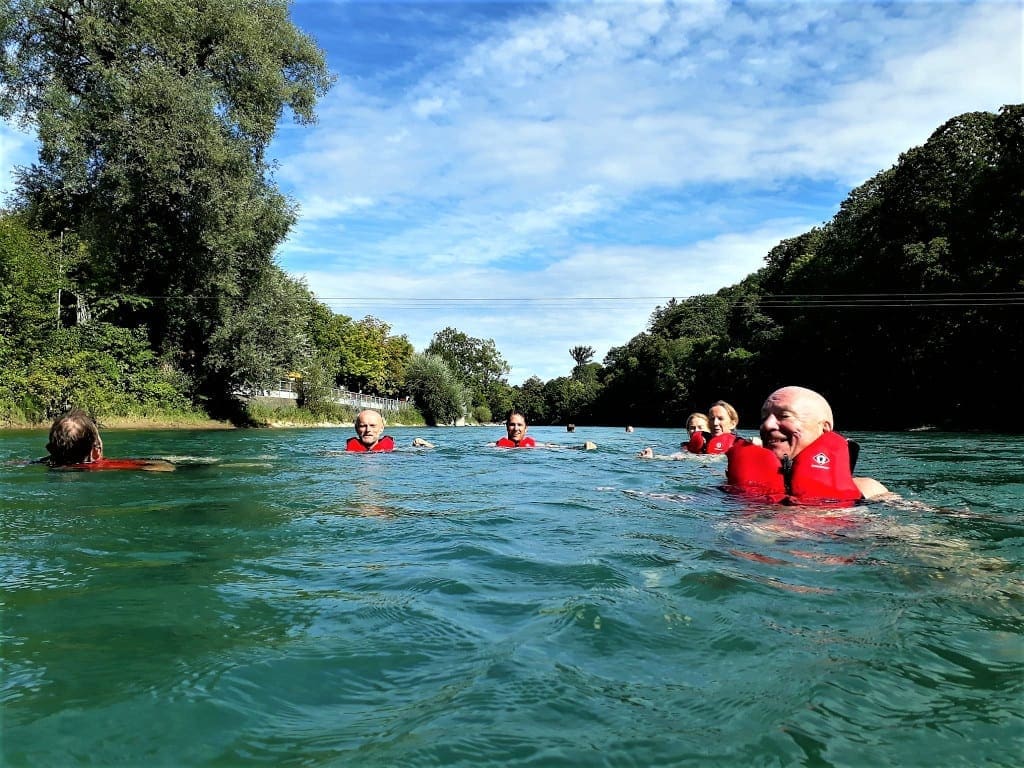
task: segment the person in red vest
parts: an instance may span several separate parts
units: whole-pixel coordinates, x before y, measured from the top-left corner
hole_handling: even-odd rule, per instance
[[[517,448],[526,447],[536,447],[535,439],[525,434],[528,428],[526,417],[520,410],[513,408],[508,412],[505,422],[507,436],[500,439],[495,443],[497,447]]]
[[[383,415],[376,411],[369,408],[358,413],[354,422],[356,436],[348,439],[346,445],[346,452],[389,452],[394,450],[395,444],[393,439],[389,436],[382,434],[385,427]]]
[[[872,499],[890,493],[885,486],[873,478],[852,476],[858,447],[834,431],[834,420],[831,406],[821,394],[803,387],[785,386],[770,394],[761,408],[760,436],[762,447],[740,438],[728,452],[727,482],[730,490],[774,502],[836,506],[847,506],[863,499]]]
[[[124,470],[175,471],[175,465],[164,460],[129,458],[125,459],[104,458],[102,441],[96,421],[82,409],[71,409],[56,419],[51,427],[46,448],[49,455],[40,461],[53,468],[96,471],[101,470]]]

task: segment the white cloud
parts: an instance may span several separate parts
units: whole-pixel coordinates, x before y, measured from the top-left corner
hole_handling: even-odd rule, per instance
[[[408,335],[419,350],[446,324],[494,341],[514,368],[512,378],[563,376],[571,368],[568,347],[586,343],[603,353],[643,330],[657,301],[642,297],[711,293],[757,269],[774,244],[829,219],[847,193],[957,114],[1022,101],[1024,24],[1019,2],[871,1],[740,3],[708,2],[555,3],[538,5],[299,3],[292,9],[299,25],[323,43],[341,78],[319,107],[316,126],[283,125],[269,153],[280,162],[275,178],[301,206],[300,221],[279,254],[284,268],[307,276],[312,289],[345,314],[371,313]],[[0,126],[0,167],[23,161],[29,140]],[[525,303],[524,298],[619,297],[617,302]]]
[[[422,348],[446,324],[495,342],[514,368],[512,377],[565,375],[571,365],[569,346],[594,345],[601,354],[643,330],[657,301],[634,300],[600,307],[570,302],[545,306],[507,302],[507,297],[652,296],[710,293],[758,269],[771,246],[830,218],[849,189],[888,165],[955,114],[1021,100],[1021,13],[1014,3],[858,3],[567,3],[536,7],[480,29],[472,40],[438,39],[432,67],[388,91],[372,79],[345,82],[323,103],[321,124],[296,145],[282,146],[282,173],[313,212],[317,227],[301,227],[295,244],[308,253],[329,219],[331,195],[338,200],[332,245],[311,261],[288,243],[282,254],[323,295],[350,295],[340,287],[370,281],[380,297],[431,298],[431,307],[377,303],[372,310]],[[839,191],[824,201],[809,190],[823,185]],[[445,302],[448,297],[490,298],[490,303]]]

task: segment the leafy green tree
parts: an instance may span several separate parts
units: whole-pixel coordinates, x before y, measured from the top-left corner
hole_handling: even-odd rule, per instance
[[[36,128],[40,146],[38,162],[17,172],[18,205],[54,234],[68,229],[88,244],[90,259],[85,275],[98,295],[132,294],[150,299],[148,306],[129,302],[107,318],[126,327],[144,323],[159,351],[174,353],[180,366],[197,372],[208,391],[225,385],[208,369],[209,341],[252,292],[262,289],[275,250],[295,220],[294,206],[271,184],[266,149],[286,109],[300,123],[312,122],[314,103],[332,84],[321,50],[289,21],[286,0],[211,0],[201,3],[173,3],[162,0],[10,0],[0,12],[0,114]],[[246,367],[225,362],[220,349],[209,362],[219,371]]]
[[[600,400],[594,405],[596,417],[608,423],[666,424],[680,423],[686,412],[694,409],[692,394],[694,375],[692,354],[693,342],[689,339],[667,339],[658,335],[645,332],[633,337],[625,346],[612,348],[605,357],[606,376]]]
[[[727,297],[720,294],[695,296],[683,301],[671,300],[665,306],[656,308],[649,323],[649,332],[669,339],[680,338],[698,339],[718,337],[727,333],[730,302]]]
[[[57,311],[59,246],[44,233],[30,228],[20,216],[5,214],[0,217],[0,329],[0,368],[10,368],[19,363],[25,363],[45,348],[50,335],[57,325]]]
[[[342,314],[336,314],[328,307],[311,296],[306,314],[308,321],[306,332],[315,350],[316,356],[322,365],[325,373],[329,377],[331,386],[340,385],[344,382],[341,363],[344,345],[344,330],[352,321],[350,317]]]
[[[447,327],[435,333],[425,353],[439,356],[445,361],[471,394],[474,405],[487,404],[487,394],[495,382],[503,382],[510,371],[510,367],[499,353],[493,340],[472,337],[451,327]],[[496,408],[491,408],[492,412],[497,412]]]
[[[142,416],[160,413],[192,411],[187,382],[171,369],[158,365],[142,329],[129,330],[101,322],[55,330],[50,338],[47,352],[24,371],[21,395],[22,412],[34,421],[43,421],[52,418],[72,405],[84,408],[95,415]]]
[[[513,405],[525,414],[529,423],[543,424],[550,423],[548,407],[545,394],[545,384],[538,376],[531,376],[518,387],[514,388],[515,398]],[[509,409],[507,408],[499,413],[503,418]]]
[[[237,300],[213,332],[209,344],[208,365],[232,391],[241,389],[247,385],[266,387],[291,372],[305,370],[313,356],[313,350],[306,334],[310,293],[303,282],[290,277],[276,266],[266,271],[243,300]]]
[[[316,416],[325,416],[333,412],[336,406],[332,399],[333,381],[322,359],[319,354],[315,354],[303,368],[299,389],[299,394],[297,406],[305,409]]]
[[[490,421],[503,419],[505,414],[514,407],[515,399],[515,390],[503,380],[492,382],[485,394],[485,398],[490,415],[489,419],[480,419],[480,421]]]
[[[345,323],[341,329],[342,344],[339,357],[340,377],[348,388],[383,395],[396,395],[403,382],[404,368],[413,351],[412,345],[405,336],[392,336],[390,324],[371,316],[366,316],[361,321]]]
[[[405,375],[406,367],[414,353],[414,347],[405,335],[390,336],[386,339],[383,351],[385,368],[383,381],[378,391],[382,396],[395,397],[405,391]]]
[[[570,355],[575,362],[577,368],[584,366],[592,360],[596,352],[593,347],[580,345],[570,349]]]
[[[569,377],[558,377],[547,382],[544,386],[544,394],[548,423],[563,423],[584,421],[588,417],[589,411],[594,395],[594,389],[581,380]]]
[[[464,418],[470,406],[469,394],[458,377],[440,356],[429,354],[416,354],[410,360],[406,368],[406,385],[427,423],[432,425],[453,424]]]

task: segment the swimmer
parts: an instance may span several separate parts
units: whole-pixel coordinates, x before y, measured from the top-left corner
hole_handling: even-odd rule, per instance
[[[394,440],[389,436],[382,434],[385,427],[384,418],[379,412],[371,409],[366,409],[358,413],[353,425],[357,436],[347,439],[345,452],[390,452],[395,448]]]
[[[537,443],[532,436],[527,435],[528,426],[525,413],[513,407],[506,416],[505,424],[507,433],[506,437],[501,438],[495,443],[495,447],[510,448],[531,448],[535,447],[558,448],[575,448],[583,450],[597,450],[597,444],[591,441],[585,441],[582,446],[564,446],[552,443]]]
[[[39,461],[52,468],[96,471],[107,470],[175,471],[175,465],[165,460],[131,458],[125,459],[112,459],[104,457],[102,441],[96,421],[81,409],[71,409],[56,419],[51,427],[46,448],[49,455]]]
[[[787,386],[774,391],[762,405],[760,432],[762,447],[742,439],[728,452],[727,489],[776,502],[847,506],[857,501],[893,496],[886,487],[872,478],[852,476],[853,455],[847,440],[833,430],[834,422],[831,408],[827,400],[817,392],[803,387]]]
[[[533,437],[527,435],[528,426],[525,414],[516,408],[512,408],[507,412],[505,423],[507,436],[500,439],[494,444],[498,447],[509,448],[524,448],[537,446]]]

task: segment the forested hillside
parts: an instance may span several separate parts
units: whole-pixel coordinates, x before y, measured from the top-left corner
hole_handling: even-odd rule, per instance
[[[777,385],[800,384],[821,390],[834,403],[839,423],[847,428],[911,428],[928,424],[948,428],[1021,431],[1024,419],[1014,406],[1020,387],[1017,371],[1024,335],[1024,105],[1005,106],[999,113],[970,113],[953,118],[936,130],[926,143],[903,154],[898,163],[852,191],[830,223],[781,243],[766,256],[766,266],[735,286],[656,309],[647,330],[608,354],[601,376],[603,388],[594,402],[595,419],[679,424],[692,405],[700,410],[719,397],[735,402],[745,423],[754,424],[762,398]]]

